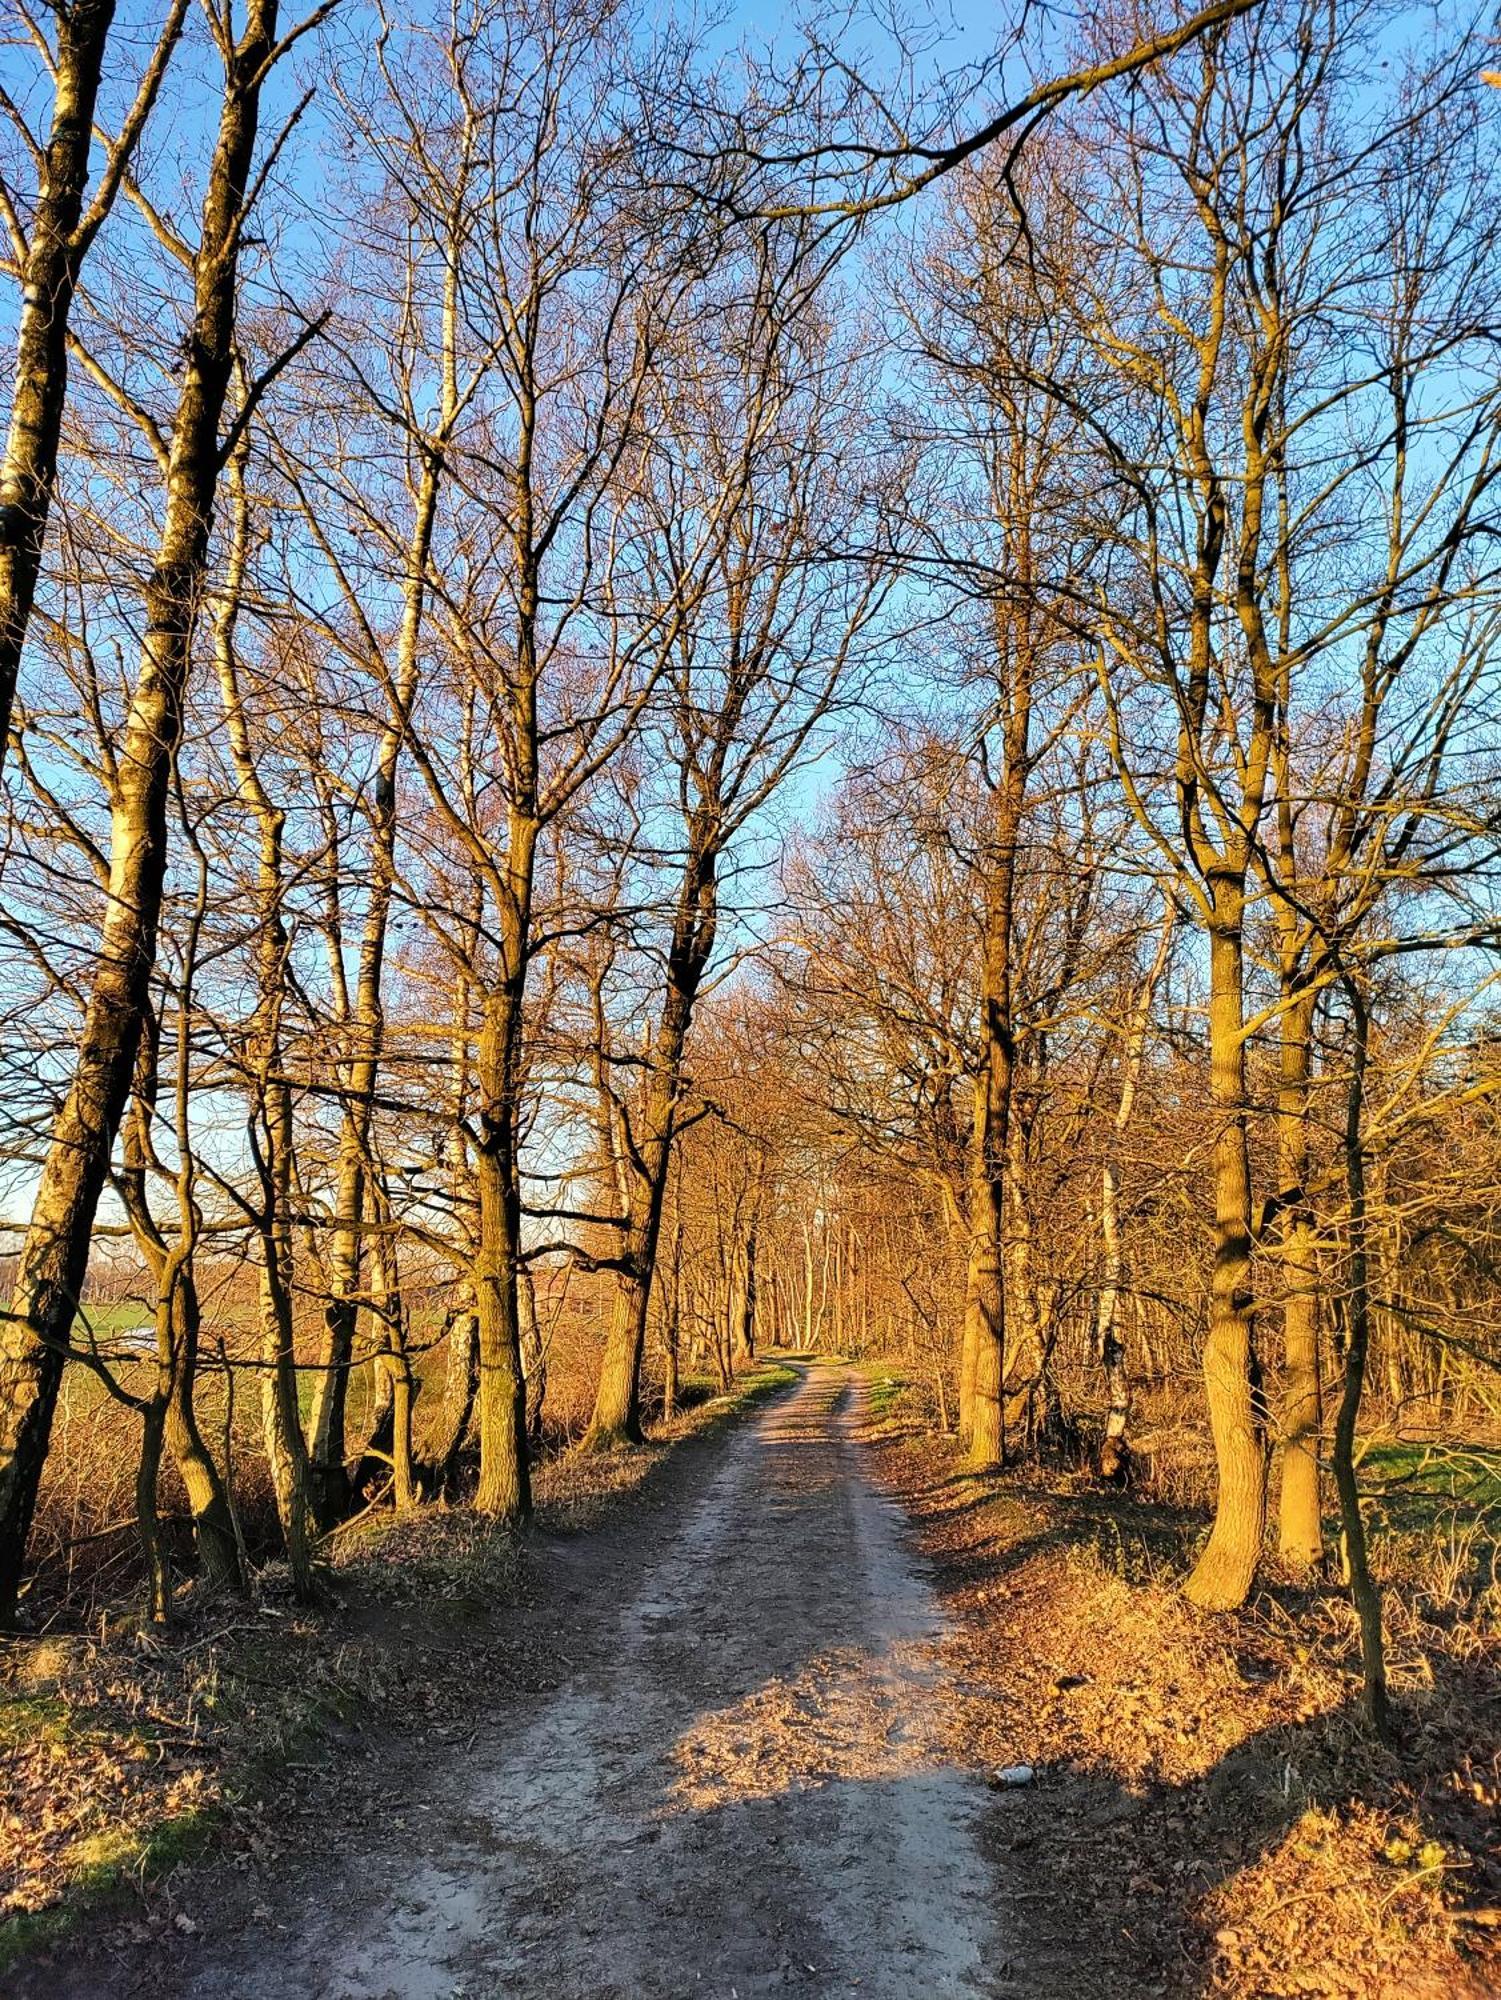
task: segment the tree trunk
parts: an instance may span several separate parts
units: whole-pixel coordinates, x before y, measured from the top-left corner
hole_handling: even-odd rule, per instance
[[[398,1516],[408,1515],[417,1506],[419,1495],[413,1456],[413,1410],[415,1399],[415,1382],[405,1347],[388,1352],[386,1364],[391,1373],[393,1414],[392,1459],[395,1510]]]
[[[587,1450],[606,1451],[642,1441],[640,1414],[640,1360],[643,1352],[649,1304],[649,1282],[645,1274],[648,1252],[640,1238],[623,1252],[631,1268],[616,1272],[611,1317],[591,1424],[583,1442]]]
[[[520,1027],[519,984],[512,991],[503,985],[487,995],[477,1066],[481,1130],[473,1169],[478,1201],[478,1230],[472,1284],[476,1304],[478,1374],[476,1405],[480,1436],[480,1474],[474,1502],[477,1511],[507,1522],[518,1522],[530,1514],[531,1501],[526,1439],[525,1381],[520,1356],[520,1328],[517,1290],[521,1256],[519,1192],[516,1157],[517,1075]],[[513,939],[516,965],[520,963],[519,939]]]
[[[245,195],[256,134],[262,72],[273,43],[278,0],[251,0],[245,35],[226,55],[225,93],[195,259],[195,298],[167,474],[165,522],[154,568],[145,589],[145,639],[120,751],[117,792],[112,802],[108,896],[99,954],[82,1025],[73,1081],[54,1128],[18,1266],[10,1318],[0,1336],[0,1619],[14,1607],[76,1305],[86,1269],[95,1213],[131,1083],[156,952],[167,848],[166,810],[178,741],[193,628],[204,578],[219,460],[219,426],[232,369],[237,263]]]
[[[396,859],[398,763],[416,690],[427,578],[443,462],[441,448],[426,454],[409,545],[397,655],[394,709],[382,731],[371,788],[372,842],[369,893],[356,977],[352,1026],[355,1046],[347,1082],[329,1263],[330,1293],[324,1316],[324,1348],[310,1403],[308,1434],[313,1498],[320,1525],[330,1527],[349,1505],[345,1434],[348,1385],[358,1324],[362,1219],[367,1177],[371,1109],[384,1051],[383,973]],[[455,417],[453,387],[445,378],[440,448]],[[454,311],[451,280],[444,317]]]
[[[188,1499],[201,1575],[212,1587],[238,1594],[246,1587],[240,1540],[225,1483],[199,1429],[195,1406],[199,1333],[199,1304],[191,1267],[183,1268],[174,1291],[173,1366],[166,1416],[166,1439]]]
[[[1234,1609],[1246,1601],[1261,1557],[1266,1511],[1266,1439],[1261,1377],[1256,1352],[1250,1286],[1251,1248],[1251,1195],[1246,1107],[1241,906],[1236,892],[1232,916],[1217,913],[1211,938],[1209,1022],[1212,1100],[1218,1121],[1214,1150],[1215,1254],[1203,1370],[1218,1473],[1216,1512],[1210,1536],[1184,1588],[1190,1600],[1206,1609]]]
[[[1292,1568],[1306,1571],[1321,1563],[1323,1550],[1319,1463],[1322,1404],[1318,1351],[1319,1279],[1315,1229],[1306,1198],[1312,998],[1288,995],[1282,1018],[1279,1097],[1280,1245],[1284,1276],[1284,1430],[1279,1509],[1279,1552]]]
[[[155,1317],[158,1360],[165,1392],[165,1437],[187,1494],[201,1573],[211,1586],[240,1593],[245,1584],[240,1544],[225,1485],[198,1428],[195,1405],[200,1322],[194,1265],[199,1217],[192,1186],[193,1166],[190,1148],[182,1143],[187,1101],[179,1078],[178,1241],[170,1248],[152,1213],[147,1187],[148,1163],[155,1163],[149,1124],[158,1091],[156,1019],[149,1015],[138,1062],[136,1104],[124,1126],[123,1157],[119,1187],[138,1250],[158,1289]]]
[[[676,907],[661,1013],[651,1051],[649,1080],[629,1156],[628,1211],[615,1299],[595,1405],[583,1447],[607,1451],[640,1440],[640,1378],[653,1279],[682,1079],[683,1056],[699,984],[712,952],[717,924],[717,813],[704,807],[689,828],[688,852]]]
[[[534,1277],[529,1267],[522,1266],[518,1279],[519,1344],[525,1390],[527,1440],[534,1449],[541,1444],[547,1384],[547,1356],[538,1321]]]
[[[310,1396],[307,1430],[310,1498],[317,1524],[325,1531],[335,1524],[351,1503],[351,1481],[345,1460],[347,1400],[358,1323],[362,1254],[362,1221],[366,1175],[365,1148],[368,1108],[363,1115],[351,1105],[347,1107],[341,1140],[328,1259],[328,1296],[323,1315],[323,1349]],[[351,1086],[352,1099],[360,1086]]]
[[[241,796],[254,818],[259,837],[255,891],[257,1005],[248,1038],[247,1064],[255,1158],[262,1190],[259,1214],[263,1428],[268,1461],[296,1594],[305,1602],[313,1597],[311,1562],[312,1481],[302,1421],[295,1354],[294,1295],[294,1245],[291,1217],[296,1131],[281,1034],[289,945],[283,910],[283,852],[285,815],[268,794],[260,776],[252,734],[241,697],[235,639],[251,540],[243,445],[230,464],[233,522],[226,578],[215,623],[214,654],[231,754]]]
[[[971,1321],[975,1355],[968,1463],[976,1471],[999,1469],[1006,1453],[1006,1187],[1016,1053],[1013,1001],[1012,934],[1018,856],[1029,775],[1033,657],[1026,615],[997,609],[997,694],[1002,716],[1001,771],[993,789],[991,834],[984,860],[984,929],[981,964],[979,1026],[981,1071],[977,1086],[971,1177]],[[1024,510],[1011,525],[1021,537],[1016,555],[1019,580],[1031,573]],[[1014,480],[1020,470],[1014,458],[1009,469]]]
[[[1014,868],[1014,826],[1012,840],[997,860],[987,899],[989,907],[982,991],[982,1075],[979,1080],[970,1215],[972,1241],[969,1278],[970,1332],[974,1350],[969,1436],[969,1466],[978,1472],[1000,1469],[1006,1454],[1007,1301],[1006,1296],[1006,1164],[1014,1064],[1010,1002],[1010,933]]]
[[[1131,1462],[1128,1435],[1130,1411],[1130,1386],[1125,1345],[1119,1330],[1117,1309],[1122,1271],[1118,1178],[1114,1160],[1107,1160],[1101,1172],[1101,1228],[1103,1251],[1102,1278],[1097,1310],[1096,1349],[1106,1378],[1107,1412],[1097,1464],[1100,1476],[1108,1481],[1125,1479]]]
[[[428,1475],[435,1490],[445,1490],[452,1484],[460,1454],[472,1423],[477,1387],[477,1314],[467,1307],[455,1313],[448,1329],[446,1367],[440,1418],[429,1444]]]
[[[475,1163],[480,1208],[479,1239],[473,1275],[477,1312],[478,1374],[476,1404],[480,1435],[480,1472],[474,1502],[477,1511],[506,1522],[519,1522],[530,1513],[531,1503],[526,1441],[524,1376],[520,1360],[516,1282],[519,1253],[519,1224],[511,1176],[506,1161],[482,1144]]]
[[[675,1324],[664,1338],[663,1373],[663,1422],[671,1422],[677,1411],[679,1392],[678,1332]]]
[[[1340,1504],[1346,1571],[1360,1629],[1364,1711],[1370,1727],[1385,1741],[1393,1736],[1385,1668],[1381,1597],[1370,1569],[1355,1469],[1356,1434],[1368,1352],[1370,1311],[1368,1221],[1364,1144],[1364,1093],[1369,1044],[1369,1019],[1363,997],[1351,981],[1346,981],[1354,1027],[1345,1139],[1350,1249],[1343,1390],[1335,1427],[1333,1466]]]
[[[315,1595],[310,1546],[311,1506],[310,1479],[298,1392],[293,1301],[293,1246],[290,1219],[293,1119],[290,1089],[285,1079],[279,1036],[280,987],[286,942],[275,901],[262,917],[260,1021],[256,1025],[261,1205],[257,1221],[260,1244],[261,1348],[264,1440],[294,1588],[299,1601],[310,1602]],[[274,882],[280,866],[263,852],[263,873],[269,869]]]
[[[965,1291],[958,1374],[958,1437],[967,1448],[972,1441],[975,1382],[980,1343],[979,1266],[977,1251],[980,1240],[973,1227],[969,1201],[962,1208],[955,1194],[951,1199],[951,1229],[957,1237],[956,1250],[964,1257]],[[983,1102],[979,1083],[975,1087],[974,1114],[977,1121],[983,1116]],[[977,1123],[977,1135],[971,1147],[972,1170],[977,1169],[981,1155]]]
[[[170,1363],[159,1363],[155,1389],[144,1405],[142,1436],[135,1483],[135,1500],[137,1528],[147,1575],[147,1619],[161,1627],[169,1623],[171,1606],[170,1569],[158,1509],[159,1478],[170,1386]]]
[[[970,1265],[967,1270],[966,1295],[959,1368],[957,1435],[961,1443],[967,1447],[972,1443],[976,1371],[978,1359],[980,1335],[978,1299],[973,1289],[976,1273],[974,1266]]]
[[[1101,1171],[1102,1278],[1096,1313],[1095,1346],[1106,1379],[1107,1411],[1097,1464],[1101,1478],[1122,1481],[1130,1474],[1130,1383],[1125,1342],[1119,1324],[1119,1300],[1124,1268],[1120,1218],[1120,1186],[1116,1154],[1132,1119],[1155,995],[1167,965],[1175,924],[1174,906],[1166,902],[1155,958],[1135,1002],[1123,1052],[1121,1083],[1107,1156]]]
[[[971,1255],[972,1342],[974,1358],[970,1389],[969,1466],[978,1472],[998,1469],[1005,1461],[1003,1378],[1005,1343],[1005,1302],[1001,1247],[1003,1220],[1000,1180],[982,1176],[975,1187],[972,1203],[974,1245]]]
[[[295,1595],[302,1603],[315,1597],[309,1533],[311,1514],[306,1455],[298,1397],[290,1271],[290,1246],[284,1225],[273,1214],[261,1224],[260,1291],[263,1437]]]
[[[685,1226],[682,1204],[682,1172],[679,1164],[669,1276],[669,1286],[662,1323],[663,1369],[663,1419],[669,1423],[676,1413],[679,1391],[679,1360],[681,1331],[682,1262]]]
[[[1024,1167],[1017,1129],[1012,1123],[1007,1147],[1005,1273],[1007,1338],[1004,1356],[1005,1433],[1011,1454],[1034,1449],[1040,1429],[1039,1412],[1047,1361],[1034,1288],[1030,1221],[1024,1191]]]
[[[756,1232],[751,1228],[737,1254],[737,1273],[734,1314],[731,1329],[732,1363],[737,1366],[750,1366],[754,1364],[756,1348],[755,1327],[757,1284],[756,1259]]]
[[[380,1235],[377,1240],[374,1260],[377,1277],[375,1311],[382,1329],[381,1369],[386,1376],[391,1417],[389,1447],[395,1512],[404,1516],[415,1509],[419,1495],[413,1459],[413,1410],[417,1388],[410,1360],[405,1304],[390,1205],[382,1187],[379,1204]]]
[[[68,384],[68,328],[81,265],[112,200],[181,31],[186,0],[173,0],[125,127],[107,155],[103,180],[86,216],[82,207],[94,138],[96,102],[115,11],[115,0],[77,0],[49,9],[57,25],[53,111],[19,282],[20,309],[6,448],[0,470],[0,769],[4,764],[18,675],[41,566]]]

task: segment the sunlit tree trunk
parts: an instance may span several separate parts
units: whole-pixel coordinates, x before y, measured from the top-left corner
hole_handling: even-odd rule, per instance
[[[1027,1205],[1026,1164],[1021,1133],[1014,1118],[1010,1124],[1006,1177],[1006,1238],[1004,1250],[1008,1340],[1004,1364],[1005,1428],[1011,1450],[1034,1447],[1041,1426],[1046,1394],[1047,1355],[1036,1287],[1030,1212]]]
[[[1280,1245],[1285,1292],[1283,1307],[1284,1343],[1283,1441],[1279,1503],[1279,1551],[1297,1570],[1317,1566],[1323,1553],[1319,1458],[1322,1423],[1322,1399],[1318,1350],[1320,1278],[1314,1221],[1307,1202],[1308,1144],[1312,998],[1295,994],[1286,996],[1281,1026],[1278,1118],[1280,1183],[1279,1205]]]
[[[252,1141],[262,1190],[256,1222],[260,1245],[263,1429],[280,1520],[298,1593],[311,1596],[310,1541],[312,1484],[299,1398],[293,1313],[294,1253],[291,1212],[296,1137],[291,1088],[286,1069],[281,1024],[287,981],[289,943],[283,911],[285,815],[265,789],[242,693],[236,639],[248,565],[251,529],[243,442],[229,466],[232,521],[225,580],[214,622],[214,657],[228,743],[241,797],[257,828],[258,852],[255,892],[257,1005],[249,1036]]]
[[[375,1273],[372,1308],[380,1329],[379,1367],[386,1380],[389,1409],[389,1451],[394,1509],[399,1516],[411,1513],[420,1499],[413,1450],[413,1412],[418,1386],[410,1358],[407,1319],[397,1237],[390,1205],[382,1188],[379,1201],[378,1228],[372,1261]]]
[[[979,1176],[971,1208],[974,1243],[971,1255],[966,1340],[974,1356],[969,1381],[970,1408],[968,1434],[970,1464],[974,1470],[996,1469],[1003,1463],[1005,1447],[1003,1377],[1005,1341],[1005,1290],[1001,1247],[1004,1228],[1004,1209],[1000,1177]]]
[[[527,1517],[531,1507],[526,1431],[525,1381],[521,1360],[518,1282],[522,1250],[519,1175],[517,1152],[521,1022],[535,832],[513,817],[509,872],[511,900],[500,918],[503,967],[484,997],[476,1066],[479,1135],[473,1165],[478,1204],[476,1249],[471,1281],[476,1310],[477,1383],[476,1406],[480,1438],[480,1474],[474,1502],[477,1511],[508,1522]]]
[[[442,1491],[451,1485],[473,1417],[477,1386],[477,1315],[469,1305],[460,1305],[452,1314],[446,1337],[444,1383],[438,1419],[425,1443],[424,1476],[435,1490]]]
[[[683,1204],[683,1173],[680,1155],[677,1166],[671,1245],[665,1277],[666,1291],[661,1322],[661,1335],[663,1355],[663,1418],[670,1422],[677,1410],[682,1329],[683,1256],[686,1225]]]
[[[967,1447],[972,1439],[975,1378],[979,1351],[978,1246],[981,1239],[970,1225],[970,1195],[961,1204],[956,1194],[949,1200],[951,1237],[957,1236],[956,1248],[963,1258],[965,1279],[958,1373],[958,1410],[957,1431],[960,1442]],[[982,1138],[979,1123],[984,1113],[979,1083],[973,1092],[976,1127],[970,1146],[972,1169],[977,1168],[981,1157]]]
[[[47,9],[56,25],[51,128],[39,162],[39,180],[18,273],[20,305],[15,362],[10,387],[10,418],[0,478],[0,767],[4,763],[19,668],[35,596],[55,482],[63,414],[67,398],[69,321],[84,258],[113,201],[152,106],[187,11],[186,0],[171,0],[140,90],[116,142],[107,149],[101,181],[86,213],[83,204],[95,134],[96,104],[115,12],[115,0],[75,0]]]
[[[196,616],[207,565],[212,512],[220,464],[219,426],[232,371],[238,253],[265,66],[273,44],[278,0],[251,0],[244,36],[225,52],[225,90],[194,267],[194,318],[184,349],[179,397],[167,471],[165,520],[154,566],[144,591],[145,635],[119,756],[117,792],[112,802],[108,896],[98,958],[89,989],[72,1083],[57,1119],[18,1264],[10,1317],[0,1338],[0,1618],[8,1614],[18,1587],[69,1337],[87,1264],[95,1212],[131,1083],[156,952],[167,852],[166,810]]]
[[[1019,841],[1026,804],[1031,720],[1031,649],[1028,635],[1002,617],[998,634],[1003,712],[1002,769],[994,791],[992,831],[985,855],[985,920],[980,993],[980,1059],[970,1220],[972,1235],[970,1294],[975,1359],[971,1395],[968,1462],[976,1470],[998,1469],[1005,1459],[1006,1295],[1006,1230],[1008,1159],[1016,1054],[1013,990],[1012,939]]]
[[[261,1185],[256,1221],[259,1255],[263,1435],[295,1592],[306,1602],[314,1593],[311,1559],[311,1483],[299,1396],[294,1313],[294,1251],[291,1217],[295,1133],[292,1100],[282,1046],[281,1023],[288,942],[281,913],[282,814],[267,804],[261,792],[261,850],[259,872],[258,1011],[252,1027],[252,1138]]]
[[[652,1285],[681,1084],[684,1052],[698,987],[712,953],[717,923],[718,812],[709,808],[695,817],[676,910],[665,992],[650,1059],[650,1077],[631,1140],[627,1188],[630,1207],[623,1236],[615,1297],[594,1410],[584,1443],[590,1448],[608,1450],[641,1439],[640,1380]]]
[[[1129,1469],[1130,1380],[1125,1342],[1119,1319],[1119,1302],[1124,1270],[1118,1153],[1132,1120],[1153,1007],[1167,962],[1176,919],[1171,904],[1165,910],[1155,957],[1133,1007],[1122,1054],[1120,1089],[1101,1173],[1102,1274],[1096,1310],[1095,1348],[1106,1379],[1107,1411],[1097,1463],[1102,1479],[1124,1478]]]
[[[245,1586],[239,1544],[225,1484],[201,1434],[195,1404],[200,1323],[195,1267],[198,1209],[191,1189],[192,1157],[179,1120],[179,1239],[170,1247],[152,1213],[146,1185],[148,1164],[154,1161],[149,1125],[158,1084],[155,1021],[150,1019],[143,1037],[135,1105],[124,1125],[120,1190],[138,1250],[156,1288],[155,1331],[158,1361],[158,1392],[164,1408],[163,1432],[188,1498],[201,1574],[213,1587],[238,1591]]]
[[[1211,936],[1209,1020],[1211,1099],[1217,1124],[1213,1155],[1214,1235],[1215,1249],[1203,1370],[1218,1473],[1216,1513],[1210,1535],[1184,1587],[1191,1600],[1207,1609],[1231,1609],[1245,1602],[1260,1560],[1266,1517],[1266,1428],[1251,1295],[1251,1186],[1248,1148],[1243,1003],[1243,909],[1238,885],[1220,889]]]

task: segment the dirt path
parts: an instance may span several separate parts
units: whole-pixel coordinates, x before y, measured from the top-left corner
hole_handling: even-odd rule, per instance
[[[167,1985],[195,2000],[603,2000],[695,1995],[727,2000],[775,1992],[930,2000],[1014,1991],[1015,1970],[996,1932],[996,1888],[975,1834],[988,1794],[945,1755],[941,1614],[904,1537],[906,1517],[871,1486],[852,1435],[859,1385],[843,1369],[819,1367],[720,1448],[715,1468],[661,1538],[626,1611],[594,1610],[569,1640],[570,1677],[519,1726],[505,1722],[407,1787],[367,1850],[264,1909],[230,1949],[207,1939]],[[562,1569],[601,1562],[588,1540],[559,1546],[552,1558]]]

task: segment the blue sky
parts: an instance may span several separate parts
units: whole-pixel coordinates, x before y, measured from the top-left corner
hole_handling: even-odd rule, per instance
[[[195,13],[166,94],[163,112],[149,133],[142,164],[156,199],[191,231],[217,107],[214,70],[201,17]],[[293,274],[287,282],[295,296],[303,256],[316,263],[318,218],[327,211],[329,178],[323,170],[327,135],[315,106],[297,132],[279,171],[284,184],[272,206],[287,217],[277,248],[275,275]],[[912,17],[922,79],[934,86],[968,76],[993,53],[1015,22],[1011,11],[964,0],[964,4],[916,10]],[[157,7],[140,0],[123,0],[115,34],[116,59],[102,111],[107,124],[116,122],[150,42]],[[786,43],[799,16],[790,8],[744,3],[727,11],[705,46],[725,48],[771,36]],[[794,782],[776,813],[777,822],[811,818],[841,769],[840,746],[832,743],[825,758]],[[311,38],[276,82],[265,109],[265,133],[274,132],[321,57]],[[843,42],[874,69],[894,65],[894,45],[879,17],[869,12],[850,17]],[[15,41],[0,46],[7,88],[45,114],[48,87]],[[1071,17],[1059,14],[1034,19],[1034,49],[1050,68],[1066,60]],[[348,0],[325,35],[330,46],[356,44],[370,33],[371,14],[363,0]],[[0,284],[0,344],[8,366],[14,319],[15,287]],[[966,125],[995,106],[1002,78],[990,77],[967,108]],[[1394,47],[1432,16],[1415,7],[1392,21],[1388,33]],[[109,241],[129,246],[134,224],[123,202]],[[1001,73],[1009,92],[1026,86],[1026,66],[1017,58]],[[265,264],[251,286],[267,299]],[[906,216],[881,225],[882,231],[909,227]],[[772,890],[772,878],[760,877],[756,892]],[[176,310],[164,291],[164,314]]]

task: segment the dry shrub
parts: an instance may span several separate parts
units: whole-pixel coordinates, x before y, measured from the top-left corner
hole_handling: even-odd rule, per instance
[[[75,1364],[65,1373],[51,1451],[44,1471],[32,1541],[24,1616],[31,1629],[89,1629],[103,1612],[142,1591],[144,1573],[135,1521],[134,1482],[142,1419],[87,1366]],[[227,1467],[242,1534],[254,1562],[276,1561],[282,1546],[262,1438],[261,1386],[250,1310],[237,1305],[206,1327],[195,1402],[202,1433],[221,1468]],[[544,1449],[550,1455],[564,1450],[580,1437],[590,1417],[608,1307],[607,1278],[571,1281],[558,1311],[543,1310],[549,1349]],[[419,1389],[415,1414],[418,1449],[442,1397],[447,1362],[442,1292],[413,1297],[410,1336]],[[186,1497],[168,1453],[161,1468],[160,1505],[168,1541],[182,1575],[192,1572],[192,1539]],[[346,1430],[352,1457],[373,1426],[376,1390],[375,1364],[367,1358],[351,1369]],[[109,1364],[122,1389],[140,1395],[149,1387],[153,1363],[124,1353],[117,1345]],[[321,1320],[312,1304],[298,1318],[299,1352],[306,1366],[321,1344]],[[219,1363],[221,1343],[227,1344],[232,1366]]]

